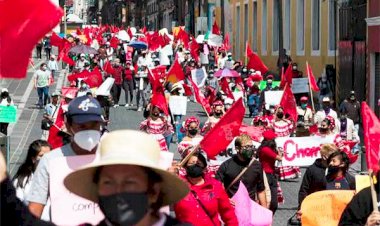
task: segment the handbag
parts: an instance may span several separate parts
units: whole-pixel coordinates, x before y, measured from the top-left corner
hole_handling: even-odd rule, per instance
[[[52,125],[53,124],[51,120],[44,118],[43,120],[42,118],[41,125],[41,129],[44,130],[50,130],[50,129]]]

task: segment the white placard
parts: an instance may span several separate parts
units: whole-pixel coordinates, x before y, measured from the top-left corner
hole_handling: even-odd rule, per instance
[[[304,93],[308,93],[309,91],[309,83],[308,78],[293,78],[292,81],[292,90],[293,94]]]
[[[279,105],[283,94],[283,91],[265,91],[264,95],[266,104],[274,106]]]
[[[170,96],[169,101],[169,107],[173,115],[186,115],[187,109],[187,97],[185,96]]]
[[[201,67],[203,68],[195,69],[191,70],[191,73],[192,79],[197,86],[200,87],[204,86],[207,76],[207,74],[205,68],[206,67]]]
[[[317,158],[320,158],[320,146],[323,144],[334,143],[335,135],[323,137],[319,136],[299,137],[282,137],[276,138],[276,143],[278,148],[283,148],[284,154],[282,161],[282,166],[308,166],[312,165]]]

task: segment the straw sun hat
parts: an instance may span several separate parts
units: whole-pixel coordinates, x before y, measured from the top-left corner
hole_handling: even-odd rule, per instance
[[[160,190],[163,197],[163,206],[174,203],[186,196],[189,191],[187,184],[175,175],[167,171],[159,166],[160,156],[160,147],[156,140],[151,136],[142,132],[130,130],[118,130],[106,134],[100,141],[97,158],[91,163],[71,173],[65,178],[64,183],[67,189],[77,195],[98,203],[98,197],[97,186],[93,180],[95,172],[98,167],[110,165],[134,165],[148,168],[152,170],[156,173],[161,176],[162,180]]]

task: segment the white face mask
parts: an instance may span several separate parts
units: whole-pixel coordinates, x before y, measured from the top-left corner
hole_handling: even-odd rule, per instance
[[[91,151],[96,147],[99,142],[100,138],[100,132],[96,130],[82,130],[84,131],[80,131],[74,134],[74,142],[81,148],[90,152]]]

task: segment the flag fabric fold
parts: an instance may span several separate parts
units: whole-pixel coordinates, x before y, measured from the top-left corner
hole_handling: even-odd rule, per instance
[[[221,35],[221,32],[217,23],[215,19],[213,26],[212,27],[212,33],[217,35]]]
[[[283,109],[285,115],[288,114],[293,121],[293,122],[297,122],[298,117],[295,98],[289,85],[286,85],[284,90],[283,95],[280,102],[280,105]]]
[[[314,76],[310,65],[307,63],[306,62],[307,66],[307,73],[311,89],[316,92],[318,92],[320,90],[317,84]]]
[[[366,158],[367,168],[372,170],[376,174],[379,170],[379,163],[380,155],[379,157],[380,145],[380,121],[372,110],[367,104],[366,102],[362,102],[361,107],[361,111],[363,126],[364,139],[364,143],[366,148]]]
[[[200,144],[200,145],[203,150],[207,154],[208,158],[212,159],[221,152],[231,143],[234,138],[240,134],[240,130],[243,118],[245,113],[245,109],[242,98],[238,99],[226,113],[217,123],[204,137]]]
[[[177,59],[176,58],[172,66],[169,70],[167,74],[167,81],[168,81],[174,84],[185,79],[185,75],[182,68]]]
[[[250,55],[246,57],[248,57],[248,61],[247,68],[249,69],[253,69],[262,73],[260,74],[264,74],[268,72],[268,68],[262,61],[257,54],[253,53]]]
[[[190,77],[189,81],[190,81],[193,88],[194,97],[197,102],[198,103],[203,107],[205,111],[209,114],[211,113],[211,107],[208,101],[205,97],[203,93],[199,89],[193,80]]]

